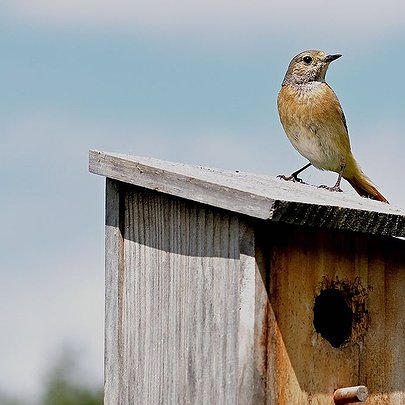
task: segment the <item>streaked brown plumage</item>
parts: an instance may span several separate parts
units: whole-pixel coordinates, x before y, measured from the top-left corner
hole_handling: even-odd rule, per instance
[[[278,108],[280,119],[287,136],[292,144],[299,153],[309,160],[310,164],[295,172],[290,176],[279,176],[288,180],[300,181],[297,176],[302,171],[311,165],[319,169],[337,172],[339,176],[334,187],[325,187],[334,191],[341,191],[340,187],[341,177],[345,178],[361,196],[367,197],[388,203],[384,196],[380,193],[360,168],[351,151],[350,142],[345,117],[339,101],[333,90],[325,81],[326,72],[330,63],[342,55],[329,55],[324,52],[315,50],[308,50],[300,53],[291,60],[278,96]]]

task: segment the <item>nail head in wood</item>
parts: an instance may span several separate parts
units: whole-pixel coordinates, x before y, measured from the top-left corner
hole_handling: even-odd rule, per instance
[[[338,389],[334,392],[333,398],[336,404],[347,404],[359,402],[363,402],[368,396],[368,391],[367,387],[363,386],[355,386],[353,387],[346,387]]]

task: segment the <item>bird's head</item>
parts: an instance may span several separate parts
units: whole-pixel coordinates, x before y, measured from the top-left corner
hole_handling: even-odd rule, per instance
[[[284,79],[283,84],[301,84],[318,81],[323,82],[325,81],[325,77],[329,64],[336,59],[343,55],[337,54],[328,54],[322,51],[316,50],[308,50],[300,53],[292,59],[289,65]]]

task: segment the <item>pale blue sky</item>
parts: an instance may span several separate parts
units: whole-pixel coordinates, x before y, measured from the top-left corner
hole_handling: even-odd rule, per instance
[[[364,170],[393,204],[405,207],[405,191],[403,186],[405,85],[402,78],[405,59],[405,6],[394,0],[374,5],[362,0],[356,2],[342,1],[327,7],[318,0],[297,3],[273,4],[258,0],[244,3],[225,1],[188,2],[130,1],[99,2],[95,1],[6,0],[0,8],[0,143],[2,155],[1,242],[0,268],[2,281],[0,285],[1,352],[0,389],[29,396],[38,394],[43,374],[62,345],[75,345],[82,351],[84,373],[93,383],[102,382],[103,338],[103,250],[104,194],[103,179],[87,173],[87,150],[93,148],[224,168],[254,171],[271,175],[290,172],[306,162],[287,141],[278,120],[276,109],[277,92],[290,58],[302,50],[313,47],[344,56],[331,65],[327,78],[340,98],[347,117],[354,152]],[[310,170],[304,177],[314,183],[334,183],[335,175]]]

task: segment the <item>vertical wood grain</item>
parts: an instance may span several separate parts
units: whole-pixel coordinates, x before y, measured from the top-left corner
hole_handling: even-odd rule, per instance
[[[252,394],[253,368],[251,362],[254,350],[254,291],[255,277],[254,236],[252,228],[239,219],[237,215],[140,189],[135,188],[126,190],[125,199],[124,246],[124,268],[122,282],[122,298],[118,299],[120,322],[114,327],[119,329],[116,342],[109,338],[108,343],[119,362],[119,380],[111,391],[108,404],[246,404],[251,403]],[[111,288],[117,290],[114,281]]]
[[[369,260],[369,283],[371,287],[369,304],[370,320],[370,329],[366,336],[362,367],[365,383],[368,387],[370,394],[366,404],[375,405],[380,404],[397,405],[405,403],[405,303],[405,255],[404,242],[399,240],[375,239],[368,246]]]
[[[259,276],[256,269],[255,248],[255,237],[253,228],[244,222],[240,220],[240,259],[239,282],[240,286],[239,301],[239,322],[238,345],[239,356],[238,385],[238,404],[251,404],[256,403],[257,392],[258,388],[255,383],[255,359],[254,355],[255,347],[255,320],[256,302],[255,298],[256,286],[256,277]]]
[[[106,178],[106,212],[105,245],[105,343],[104,380],[104,404],[116,404],[116,400],[119,391],[120,371],[119,367],[120,362],[119,345],[120,325],[121,313],[119,304],[120,292],[120,276],[123,270],[123,236],[121,230],[122,206],[121,199],[122,195],[119,182]]]

